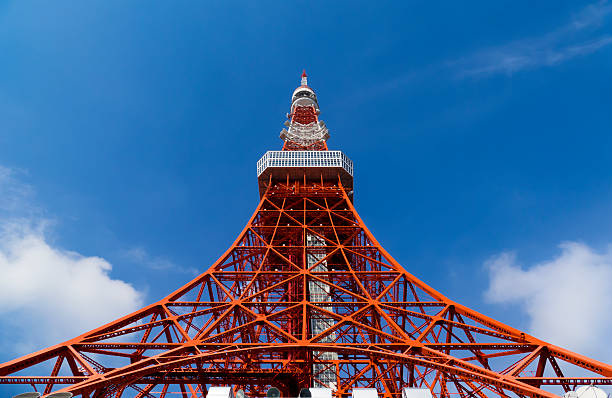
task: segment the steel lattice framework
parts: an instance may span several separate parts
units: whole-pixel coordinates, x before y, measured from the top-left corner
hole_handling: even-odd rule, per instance
[[[301,387],[326,386],[333,389],[336,397],[348,397],[354,387],[375,387],[385,398],[400,398],[402,387],[417,386],[429,388],[436,397],[468,397],[511,396],[554,397],[579,385],[612,385],[612,366],[554,346],[452,301],[406,271],[379,244],[361,220],[352,203],[352,191],[342,183],[344,176],[329,177],[329,172],[314,178],[312,170],[303,169],[301,178],[290,177],[289,173],[282,179],[266,174],[258,207],[232,246],[204,273],[160,301],[71,340],[0,365],[0,384],[20,384],[36,386],[40,392],[67,391],[87,397],[204,397],[210,385],[229,385],[244,389],[249,397],[262,397],[269,386],[277,386],[285,396],[295,396]],[[25,376],[38,370],[47,376]]]

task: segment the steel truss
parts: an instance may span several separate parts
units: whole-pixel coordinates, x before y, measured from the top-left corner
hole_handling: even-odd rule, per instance
[[[270,183],[255,212],[233,245],[205,272],[165,298],[138,311],[68,341],[0,365],[0,384],[29,384],[46,394],[54,390],[68,391],[87,397],[204,397],[210,385],[228,384],[244,389],[249,397],[263,396],[269,385],[279,387],[285,396],[295,396],[301,387],[329,384],[337,397],[348,397],[353,387],[375,387],[385,398],[400,398],[401,388],[414,385],[431,389],[436,397],[467,397],[512,396],[553,397],[580,384],[612,385],[612,367],[542,341],[452,301],[406,271],[381,246],[364,225],[341,183],[311,182],[303,180]],[[323,298],[314,299],[313,285]],[[39,370],[44,376],[23,376]],[[330,383],[330,373],[336,380]]]

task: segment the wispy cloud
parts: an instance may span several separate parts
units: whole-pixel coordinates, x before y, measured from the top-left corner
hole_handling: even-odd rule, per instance
[[[17,217],[21,217],[32,216],[33,213],[39,213],[38,207],[33,204],[31,199],[33,195],[33,191],[32,187],[19,181],[19,176],[26,172],[6,167],[0,165],[0,218]]]
[[[194,268],[186,268],[178,265],[166,258],[157,256],[153,256],[146,250],[142,247],[134,247],[122,252],[122,257],[129,261],[153,270],[162,271],[171,270],[196,275],[198,274],[198,270]]]
[[[587,6],[573,16],[571,23],[574,30],[581,30],[591,28],[598,28],[603,25],[607,16],[612,13],[612,5],[608,4],[608,0],[603,0]]]
[[[365,82],[347,96],[346,96],[327,106],[342,108],[354,106],[399,89],[406,89],[407,86],[445,78],[479,78],[497,75],[511,75],[521,71],[545,67],[553,67],[569,60],[594,53],[612,44],[612,34],[601,32],[612,17],[612,6],[608,0],[604,0],[589,5],[574,13],[564,25],[545,34],[521,39],[475,51],[457,59],[445,60],[407,71],[394,77],[382,78],[369,84]],[[344,101],[346,97],[350,97],[351,101]]]
[[[605,25],[607,18],[612,12],[612,6],[606,1],[601,1],[584,8],[573,16],[567,24],[553,31],[541,36],[526,38],[498,46],[488,48],[449,63],[459,77],[479,77],[497,74],[511,75],[522,70],[554,66],[574,58],[590,54],[612,44],[612,35],[598,33],[599,28]]]
[[[552,259],[526,267],[519,265],[515,253],[503,253],[489,260],[486,264],[490,278],[489,287],[485,294],[487,301],[495,303],[514,303],[520,306],[529,319],[528,331],[536,336],[553,344],[561,346],[606,362],[612,361],[612,349],[608,341],[612,333],[612,292],[609,285],[612,280],[612,247],[604,253],[599,253],[585,244],[573,242],[566,242],[560,245],[561,253]]]

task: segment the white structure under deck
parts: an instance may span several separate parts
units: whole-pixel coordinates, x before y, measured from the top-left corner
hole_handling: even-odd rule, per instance
[[[314,387],[319,387],[331,389],[333,391],[337,390],[337,380],[336,376],[337,370],[334,361],[338,360],[338,355],[336,352],[314,351],[312,352],[315,361],[322,361],[313,363]],[[326,245],[324,239],[316,235],[308,233],[306,236],[306,246],[309,247],[307,254],[307,268],[313,267],[312,272],[328,272],[327,260],[323,260],[326,255],[324,249],[315,249]],[[315,280],[308,281],[310,301],[314,303],[327,303],[331,304],[332,299],[329,285]],[[311,335],[315,336],[334,326],[336,322],[333,318],[319,314],[313,314],[311,317]],[[321,343],[334,343],[336,339],[336,333],[332,332],[320,340]],[[330,312],[334,312],[334,308],[330,305],[321,305],[318,307]]]

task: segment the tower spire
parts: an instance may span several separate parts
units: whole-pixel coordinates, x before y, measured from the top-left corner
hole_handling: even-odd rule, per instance
[[[312,88],[308,86],[306,70],[304,70],[301,76],[301,85],[294,90],[292,97],[290,112],[287,115],[288,119],[285,123],[286,129],[282,130],[280,136],[285,142],[282,150],[327,150],[326,142],[329,137],[329,132],[324,122],[319,119],[320,110],[316,94]]]

